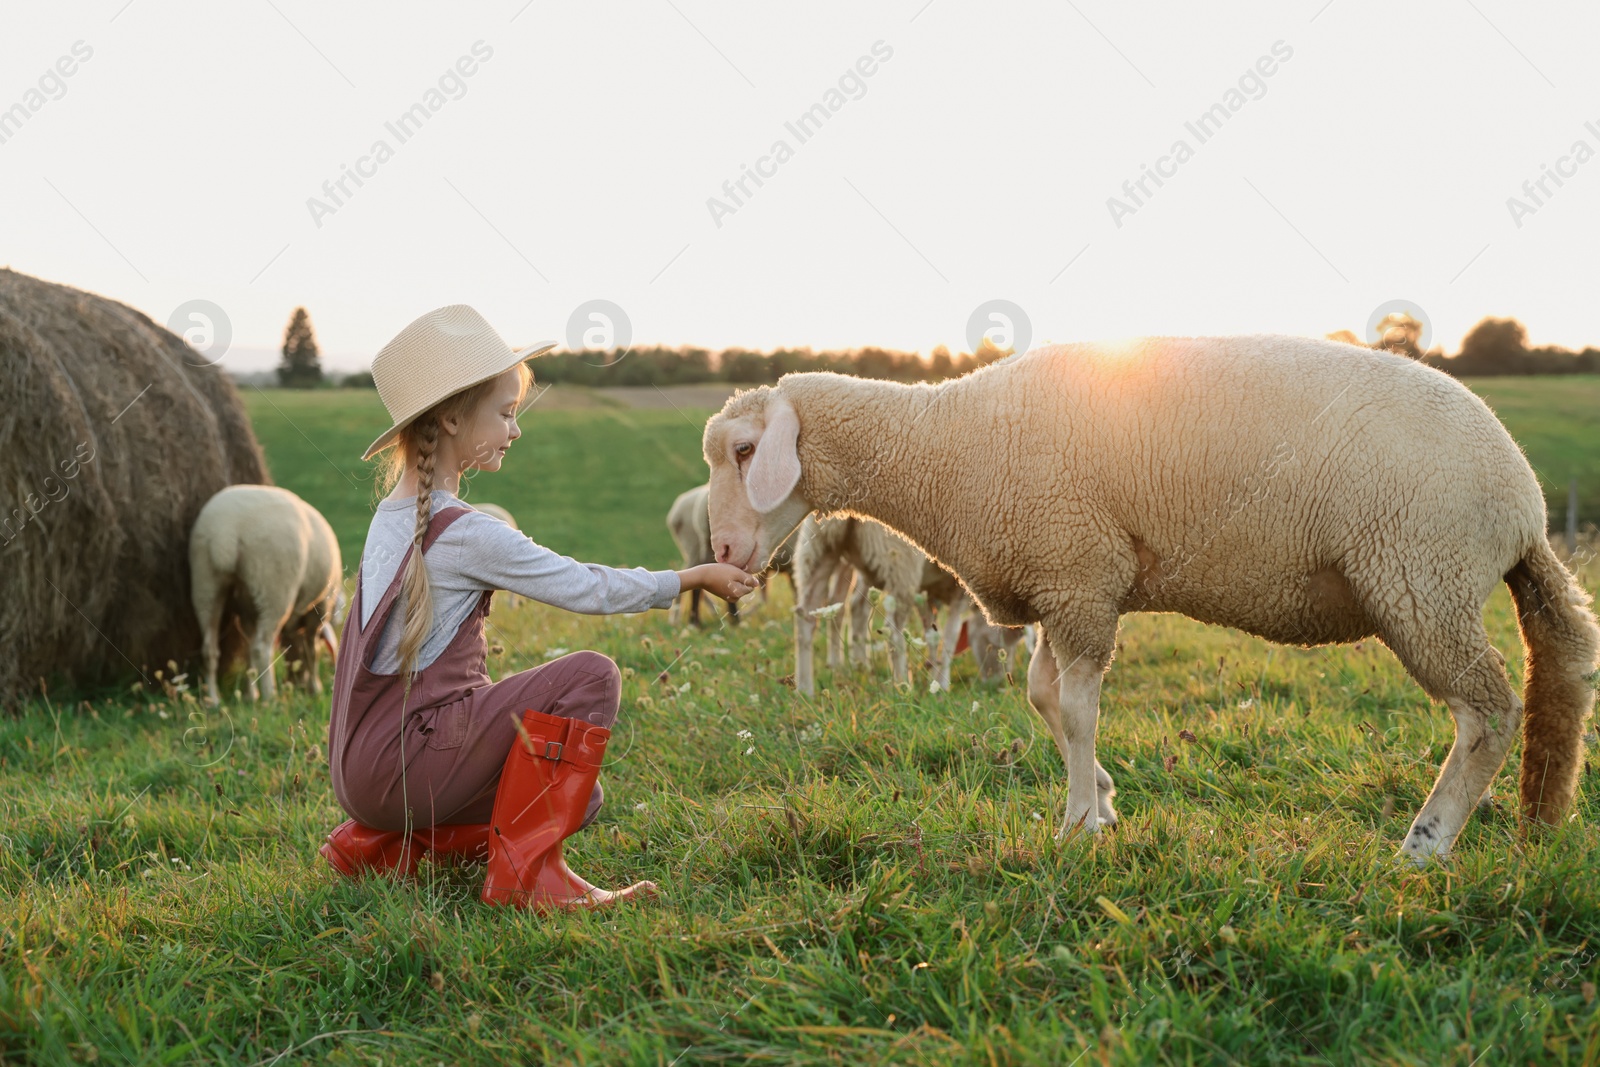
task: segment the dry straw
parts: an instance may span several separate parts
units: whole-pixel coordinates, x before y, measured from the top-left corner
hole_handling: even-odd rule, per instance
[[[0,268],[0,566],[5,592],[0,604],[0,705],[13,706],[47,680],[87,683],[151,674],[171,660],[190,661],[200,645],[190,597],[188,542],[193,520],[209,497],[228,484],[269,482],[265,463],[234,385],[220,368],[209,365],[179,338],[138,311],[99,296]]]

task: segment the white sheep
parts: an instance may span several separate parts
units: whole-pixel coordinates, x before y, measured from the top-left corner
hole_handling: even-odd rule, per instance
[[[1006,665],[1015,658],[1017,644],[1025,642],[1030,653],[1035,646],[1033,638],[1037,628],[999,626],[988,621],[977,606],[972,603],[964,620],[968,642],[978,666],[980,683],[997,684],[1009,677],[1009,669]],[[959,652],[959,634],[956,648]]]
[[[877,522],[845,518],[818,520],[813,516],[801,525],[794,554],[796,667],[795,688],[806,696],[814,694],[813,641],[817,618],[827,618],[828,666],[836,669],[843,665],[842,624],[847,614],[850,622],[850,662],[866,664],[871,634],[869,589],[882,589],[892,676],[897,685],[910,683],[905,630],[913,606],[921,617],[932,673],[930,688],[948,690],[956,635],[971,603],[956,579],[913,546]]]
[[[1429,695],[1449,705],[1457,737],[1427,800],[1405,836],[1401,852],[1419,862],[1447,851],[1503,761],[1519,723],[1523,726],[1522,813],[1529,823],[1557,823],[1573,802],[1600,636],[1588,598],[1550,549],[1540,486],[1520,450],[1486,405],[1456,380],[1411,359],[1322,340],[1269,336],[1213,339],[1162,338],[1041,348],[937,385],[907,385],[821,373],[787,374],[777,385],[737,393],[706,426],[703,451],[711,470],[711,521],[719,558],[752,569],[812,511],[873,517],[898,531],[959,576],[993,622],[1015,625],[1040,621],[1043,634],[1029,669],[1030,700],[1049,726],[1069,772],[1064,833],[1115,823],[1112,780],[1094,758],[1100,682],[1112,656],[1120,614],[1170,610],[1288,644],[1312,645],[1379,636]],[[1526,688],[1520,701],[1485,633],[1481,609],[1499,582],[1509,583],[1527,652]]]
[[[707,505],[709,485],[701,485],[683,492],[675,499],[668,512],[666,520],[667,526],[681,553],[684,569],[715,562],[710,542],[710,531]],[[701,624],[700,616],[702,591],[697,588],[686,594],[690,602],[690,622],[697,627]],[[684,595],[675,599],[669,612],[669,622],[676,626],[681,620]],[[729,603],[729,620],[736,623],[738,619],[738,603]]]
[[[193,605],[201,629],[207,703],[216,704],[220,621],[230,596],[246,624],[251,673],[248,690],[252,702],[262,695],[275,700],[274,649],[281,633],[288,648],[292,679],[299,688],[322,692],[316,668],[316,642],[320,639],[336,659],[338,643],[333,631],[342,597],[342,565],[338,543],[330,526],[319,512],[287,489],[258,485],[234,485],[217,492],[203,507],[193,526],[189,548]]]
[[[667,514],[666,525],[681,553],[684,569],[716,561],[710,542],[710,531],[707,505],[709,485],[701,485],[681,493],[674,501]],[[787,543],[779,549],[773,561],[773,569],[782,573],[791,573],[791,554]],[[686,595],[690,601],[690,622],[699,627],[702,590],[696,589]],[[682,596],[673,602],[668,621],[675,626],[682,620]],[[729,604],[728,618],[731,623],[739,622],[740,612],[738,601]],[[763,584],[762,593],[764,602],[767,591]]]
[[[1017,644],[1027,639],[1030,652],[1034,628],[999,626],[989,622],[956,577],[937,563],[927,560],[924,566],[923,587],[925,596],[917,601],[928,639],[930,655],[936,674],[930,689],[950,689],[950,669],[954,657],[960,653],[963,635],[978,666],[980,683],[997,684],[1009,675],[1004,663],[1014,657]],[[942,622],[936,617],[936,611],[943,612]]]

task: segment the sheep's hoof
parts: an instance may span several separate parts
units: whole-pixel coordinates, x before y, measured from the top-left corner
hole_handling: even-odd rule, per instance
[[[1436,854],[1422,854],[1409,851],[1403,846],[1392,858],[1392,865],[1403,871],[1421,870],[1427,868],[1431,860],[1442,858]]]
[[[1395,865],[1417,869],[1424,869],[1432,863],[1444,864],[1452,858],[1449,843],[1415,842],[1408,837],[1394,857]]]
[[[1098,835],[1102,831],[1103,825],[1101,819],[1093,813],[1087,811],[1075,817],[1069,813],[1061,829],[1056,835],[1056,841],[1065,841],[1080,834]]]

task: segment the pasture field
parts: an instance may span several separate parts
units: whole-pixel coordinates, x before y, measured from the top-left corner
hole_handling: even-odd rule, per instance
[[[1552,527],[1559,531],[1564,525],[1570,479],[1579,478],[1579,517],[1584,524],[1600,524],[1600,376],[1580,375],[1556,377],[1499,377],[1472,379],[1466,383],[1491,406],[1524,449],[1544,489]]]
[[[781,580],[741,626],[669,627],[665,614],[584,618],[528,602],[491,615],[491,670],[497,677],[577,647],[603,650],[624,668],[624,699],[599,822],[569,845],[573,868],[606,886],[650,877],[666,894],[660,905],[548,919],[480,906],[481,871],[425,869],[420,885],[339,881],[315,853],[322,836],[341,819],[326,769],[327,698],[294,692],[275,705],[200,710],[167,676],[164,691],[51,692],[0,725],[0,1061],[24,1063],[895,1063],[918,1064],[1224,1063],[1577,1064],[1600,1060],[1600,782],[1587,767],[1576,820],[1525,841],[1515,823],[1515,748],[1489,808],[1469,821],[1450,862],[1415,871],[1392,858],[1451,741],[1452,727],[1378,642],[1301,651],[1170,616],[1129,616],[1103,693],[1099,756],[1117,780],[1121,825],[1093,840],[1052,838],[1066,798],[1062,762],[1018,685],[979,686],[970,658],[958,660],[953,693],[893,690],[882,654],[871,673],[820,671],[815,701],[791,690],[790,588]],[[532,411],[502,474],[486,476],[469,497],[507,505],[542,543],[598,562],[668,566],[676,559],[661,518],[674,494],[703,478],[697,447],[706,409],[637,410],[604,406]],[[373,484],[355,456],[387,424],[372,392],[245,392],[276,479],[323,509],[354,571]],[[1580,410],[1527,446],[1597,466],[1600,438]],[[1503,589],[1488,608],[1488,629],[1520,685],[1522,652]],[[1512,426],[1551,427],[1519,384],[1501,381]],[[1564,404],[1571,378],[1529,384]]]

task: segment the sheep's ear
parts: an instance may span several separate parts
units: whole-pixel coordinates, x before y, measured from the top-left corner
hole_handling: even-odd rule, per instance
[[[750,504],[756,511],[764,514],[776,508],[786,500],[798,482],[801,472],[797,449],[799,422],[793,408],[786,400],[778,399],[767,406],[765,427],[746,474],[746,491]]]

